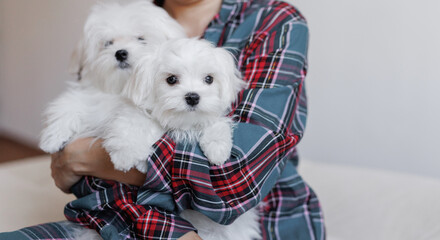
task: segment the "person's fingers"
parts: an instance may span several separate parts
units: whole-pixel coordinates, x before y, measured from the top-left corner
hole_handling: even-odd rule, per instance
[[[59,153],[57,152],[53,154],[51,154],[51,166],[50,164],[51,170],[51,175],[52,177],[55,181],[56,184],[57,172],[57,167],[58,163],[57,163],[59,160]]]
[[[81,138],[83,139],[78,139],[66,145],[64,149],[51,155],[51,175],[54,180],[56,186],[66,193],[70,193],[70,189],[76,182],[80,180],[81,175],[93,175],[94,169],[103,170],[102,163],[108,163],[108,154],[101,145],[102,140],[91,138]]]
[[[57,152],[51,155],[51,175],[57,188],[58,188],[65,193],[70,193],[70,186],[72,185],[72,181],[74,181],[75,176],[66,169],[65,164],[65,157],[62,151],[61,152]]]

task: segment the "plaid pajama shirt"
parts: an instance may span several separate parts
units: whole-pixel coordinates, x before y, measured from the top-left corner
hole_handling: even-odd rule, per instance
[[[248,88],[241,92],[231,112],[237,122],[233,137],[234,144],[230,159],[222,166],[211,166],[197,145],[176,143],[166,135],[155,144],[155,152],[148,160],[148,170],[145,184],[139,188],[92,177],[85,177],[71,189],[79,199],[68,204],[65,209],[67,219],[98,231],[104,239],[176,239],[190,231],[197,231],[190,223],[179,217],[181,211],[189,208],[199,211],[220,224],[229,224],[246,211],[256,206],[259,211],[263,239],[325,239],[325,233],[322,214],[318,198],[297,173],[296,168],[298,157],[295,147],[303,135],[307,112],[304,85],[307,68],[308,28],[302,15],[293,7],[286,3],[266,0],[224,0],[220,11],[207,28],[204,38],[230,50],[236,57],[239,68],[248,84]],[[10,233],[0,234],[0,239],[70,239],[69,227],[64,221],[31,227]]]

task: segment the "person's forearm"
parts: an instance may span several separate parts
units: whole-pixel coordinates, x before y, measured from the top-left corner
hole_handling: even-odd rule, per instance
[[[130,171],[124,172],[115,169],[113,164],[110,159],[110,157],[106,151],[101,144],[103,140],[98,140],[89,148],[89,161],[85,162],[82,167],[78,167],[75,171],[75,174],[80,175],[85,175],[92,176],[104,179],[117,181],[123,183],[137,186],[141,186],[144,182],[146,175],[142,173],[135,169],[131,169]]]
[[[82,176],[92,176],[138,186],[142,185],[146,176],[135,169],[133,169],[125,173],[120,171],[115,170],[109,155],[102,146],[102,140],[96,140],[93,138],[84,138],[82,139],[78,139],[67,145],[62,151],[52,154],[52,160],[51,164],[52,174],[56,186],[66,193],[69,193],[71,186],[75,184]]]
[[[146,175],[140,172],[136,169],[131,169],[130,171],[124,172],[117,170],[113,167],[113,163],[111,162],[109,157],[101,162],[101,167],[92,168],[90,172],[80,172],[79,175],[87,175],[96,177],[104,179],[117,181],[123,183],[138,186],[142,186],[145,180]]]

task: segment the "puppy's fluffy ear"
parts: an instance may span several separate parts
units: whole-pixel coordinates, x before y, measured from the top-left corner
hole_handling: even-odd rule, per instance
[[[154,99],[154,80],[156,73],[156,67],[154,53],[143,56],[135,67],[134,72],[129,79],[122,92],[123,96],[127,97],[129,99],[136,105],[144,109],[150,109],[153,103]]]
[[[71,56],[71,58],[69,68],[69,73],[73,75],[76,75],[78,80],[81,80],[82,76],[82,72],[84,67],[85,61],[85,55],[84,42],[82,38],[77,44],[77,45]]]
[[[220,64],[218,65],[222,67],[224,76],[221,82],[221,91],[222,99],[224,102],[225,106],[230,106],[230,104],[234,102],[238,94],[241,90],[245,88],[246,82],[242,80],[241,74],[237,68],[237,66],[235,62],[234,57],[231,53],[226,50],[222,48],[215,48],[216,55]]]

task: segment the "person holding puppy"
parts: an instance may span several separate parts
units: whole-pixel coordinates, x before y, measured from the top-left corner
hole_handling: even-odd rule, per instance
[[[318,199],[312,190],[296,172],[298,157],[295,146],[303,136],[307,112],[304,82],[307,70],[308,29],[304,18],[295,8],[284,2],[264,0],[166,0],[156,2],[183,26],[190,37],[201,37],[229,50],[235,55],[239,69],[248,87],[240,94],[231,115],[237,116],[238,123],[234,131],[233,148],[230,159],[222,166],[213,166],[202,156],[198,155],[200,148],[174,142],[166,136],[155,144],[156,151],[148,160],[148,165],[162,170],[153,177],[134,170],[125,173],[115,170],[100,141],[93,142],[91,138],[80,139],[66,146],[64,150],[52,155],[52,175],[57,186],[66,193],[83,176],[88,175],[120,182],[140,187],[136,198],[142,200],[149,188],[151,177],[164,180],[155,182],[165,189],[161,194],[170,200],[161,203],[179,209],[191,208],[222,224],[229,224],[246,211],[258,206],[260,218],[262,239],[325,239],[324,223]],[[199,239],[192,226],[184,221],[176,221],[172,215],[160,214],[138,219],[137,227],[145,230],[143,235],[136,235],[137,238],[152,239]],[[59,229],[51,235],[54,239],[63,233]],[[187,161],[197,161],[201,167],[195,167]],[[26,231],[35,232],[31,226]],[[39,226],[49,228],[50,224]]]

